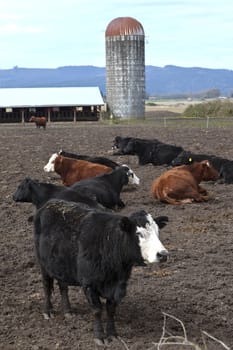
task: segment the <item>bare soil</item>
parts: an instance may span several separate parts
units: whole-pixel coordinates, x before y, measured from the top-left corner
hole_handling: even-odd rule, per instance
[[[157,138],[165,142],[178,145],[195,152],[216,154],[233,160],[233,129],[222,129],[156,128],[153,124],[131,125],[108,125],[98,122],[94,123],[84,122],[75,124],[49,124],[46,130],[36,129],[34,125],[0,125],[1,184],[0,213],[1,226],[0,243],[1,268],[0,272],[1,282],[0,349],[9,350],[74,349],[85,350],[96,349],[93,340],[91,311],[80,288],[71,288],[70,292],[73,314],[70,319],[65,319],[61,311],[59,291],[56,284],[54,294],[55,317],[50,320],[44,320],[42,315],[43,293],[40,272],[34,255],[33,226],[28,222],[28,218],[35,210],[31,203],[14,203],[12,196],[21,180],[28,176],[34,179],[60,184],[59,175],[44,173],[43,168],[51,154],[62,149],[75,153],[106,156],[122,164],[127,163],[141,179],[140,187],[125,188],[121,195],[127,206],[120,212],[127,214],[140,208],[146,209],[155,216],[166,215],[170,218],[168,225],[161,230],[161,240],[170,252],[168,261],[161,266],[157,264],[141,268],[135,268],[129,281],[127,294],[117,310],[116,325],[120,338],[119,342],[115,340],[109,347],[113,349],[157,349],[154,343],[158,342],[162,334],[164,317],[162,313],[167,313],[181,320],[185,327],[188,339],[204,349],[202,330],[225,343],[229,348],[233,348],[233,234],[232,230],[233,218],[233,186],[217,183],[202,183],[212,196],[207,203],[197,203],[175,206],[164,204],[152,199],[150,189],[153,179],[165,171],[166,167],[156,167],[151,165],[139,166],[135,156],[112,156],[111,146],[115,135],[148,138]],[[170,319],[165,326],[174,335],[183,335],[180,324]],[[207,350],[222,349],[221,344],[206,338]],[[168,349],[186,349],[184,346],[180,347],[172,346]]]

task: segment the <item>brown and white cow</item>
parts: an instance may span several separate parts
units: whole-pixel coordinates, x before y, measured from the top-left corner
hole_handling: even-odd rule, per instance
[[[219,178],[219,174],[217,170],[212,166],[208,160],[204,160],[200,162],[195,162],[189,165],[184,165],[172,168],[167,171],[152,182],[151,192],[154,198],[158,199],[162,202],[178,205],[179,204],[191,203],[194,201],[198,202],[207,201],[209,198],[207,191],[199,185],[201,181],[214,181]]]
[[[93,163],[88,161],[65,157],[55,152],[50,158],[46,166],[44,166],[44,171],[49,172],[55,172],[61,176],[62,181],[65,186],[71,186],[76,182],[84,179],[111,172],[112,168],[106,166],[101,164]]]

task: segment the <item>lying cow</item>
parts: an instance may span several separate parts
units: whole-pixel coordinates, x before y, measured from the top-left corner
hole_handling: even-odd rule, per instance
[[[65,157],[55,152],[50,158],[46,166],[44,166],[44,171],[49,172],[55,172],[61,176],[62,181],[65,186],[69,186],[80,180],[96,176],[102,174],[111,172],[112,168],[105,166],[105,165],[89,162],[85,160],[80,160],[72,158]]]
[[[96,156],[92,157],[87,155],[83,155],[67,152],[63,150],[59,150],[59,155],[63,155],[61,156],[82,160],[86,160],[90,162],[95,163],[106,165],[106,166],[111,168],[114,169],[118,166],[119,166],[119,164],[109,159],[104,157]]]
[[[228,184],[232,184],[233,182],[233,161],[229,160],[226,161],[222,163],[220,170],[220,177],[224,183]]]
[[[94,321],[94,340],[99,345],[104,345],[105,340],[113,338],[117,336],[114,319],[116,308],[126,294],[127,284],[134,265],[143,265],[147,262],[151,263],[158,262],[166,262],[168,252],[159,240],[159,228],[167,224],[167,217],[160,217],[153,219],[151,215],[142,210],[134,213],[130,217],[86,208],[79,204],[58,200],[50,200],[37,213],[34,223],[35,227],[34,233],[36,254],[41,270],[45,296],[44,316],[47,320],[50,316],[52,309],[51,295],[53,290],[53,279],[57,280],[60,290],[63,311],[67,316],[71,311],[68,293],[68,286],[81,286],[93,313]],[[102,322],[102,305],[101,298],[106,299],[107,326],[105,334]]]
[[[133,171],[126,165],[123,165],[113,170],[111,173],[109,173],[97,176],[93,178],[81,180],[70,187],[73,191],[84,189],[87,193],[90,192],[90,194],[94,195],[98,203],[102,205],[107,208],[113,209],[118,208],[122,208],[125,206],[124,202],[120,199],[120,194],[124,186],[130,184],[134,184],[139,185],[139,179]]]
[[[156,144],[161,142],[156,139],[146,139],[131,137],[126,137],[116,136],[113,143],[112,148],[114,151],[113,155],[135,155],[135,151],[132,149],[128,148],[128,144],[131,142],[138,141],[142,143],[149,143]]]
[[[190,164],[194,162],[199,162],[203,160],[209,160],[209,161],[214,168],[220,173],[220,176],[222,180],[222,182],[229,183],[233,183],[233,177],[231,181],[231,178],[230,180],[232,167],[231,164],[232,161],[225,158],[219,157],[214,155],[200,154],[193,153],[189,151],[183,151],[172,161],[171,165],[173,166],[186,165]]]
[[[171,163],[172,166],[186,165],[190,164],[194,162],[200,162],[204,160],[209,160],[213,166],[214,166],[217,171],[220,171],[222,165],[225,161],[229,161],[227,159],[223,158],[213,155],[203,154],[193,153],[189,151],[183,151],[179,154],[178,154],[176,158],[175,157]]]
[[[171,161],[184,149],[179,146],[163,143],[157,140],[147,140],[131,139],[128,143],[124,150],[125,154],[133,154],[137,156],[139,165],[143,165],[151,163],[154,165],[170,165]]]
[[[13,200],[16,202],[23,202],[32,203],[37,209],[41,207],[49,200],[53,198],[62,199],[67,201],[80,202],[84,203],[91,207],[96,208],[102,208],[98,203],[94,195],[88,191],[88,195],[86,190],[81,188],[79,191],[74,191],[70,188],[49,183],[40,182],[27,177],[20,183],[13,196]]]
[[[122,155],[126,154],[124,150],[130,140],[134,138],[130,137],[126,137],[116,136],[113,143],[112,147],[113,153],[113,155]]]
[[[153,197],[160,200],[160,201],[172,204],[180,204],[191,203],[194,201],[198,202],[207,201],[209,197],[206,190],[199,185],[201,181],[214,181],[219,178],[219,174],[216,169],[212,166],[208,160],[205,160],[201,162],[195,162],[189,165],[185,165],[172,168],[167,171],[153,181],[152,185],[151,190]]]

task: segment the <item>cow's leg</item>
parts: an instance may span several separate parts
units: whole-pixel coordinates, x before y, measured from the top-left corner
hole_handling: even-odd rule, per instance
[[[52,305],[51,300],[51,296],[53,289],[53,278],[49,277],[49,276],[43,269],[41,270],[42,274],[42,280],[44,291],[45,299],[44,310],[43,315],[45,319],[49,319],[51,315]]]
[[[199,185],[198,184],[198,189],[199,193],[201,193],[203,195],[207,195],[207,190],[202,187]]]
[[[117,303],[113,301],[109,300],[106,301],[107,320],[106,330],[107,336],[108,337],[112,338],[117,337],[117,331],[116,333],[114,318],[116,310]]]
[[[159,199],[161,199],[171,204],[186,204],[194,202],[192,201],[201,202],[206,201],[208,200],[208,196],[201,193],[199,193],[198,188],[194,188],[191,186],[189,187],[183,188],[182,193],[179,193],[179,191],[171,191],[168,193],[165,192],[167,191],[163,191],[163,197]]]
[[[71,308],[68,295],[68,286],[65,284],[59,281],[58,283],[60,291],[61,297],[61,301],[63,310],[65,317],[69,317],[71,314]]]
[[[191,198],[192,197],[194,201],[199,202],[207,201],[209,197],[207,195],[203,195],[197,192],[193,192],[195,193],[191,194]]]
[[[91,307],[93,311],[94,317],[94,323],[93,327],[94,331],[94,339],[97,345],[104,345],[104,337],[105,339],[104,331],[102,323],[102,305],[98,294],[90,287],[86,287],[85,289],[84,287],[84,292],[89,304]]]
[[[125,207],[125,203],[119,198],[118,200],[117,198],[117,206],[120,210],[121,209]]]

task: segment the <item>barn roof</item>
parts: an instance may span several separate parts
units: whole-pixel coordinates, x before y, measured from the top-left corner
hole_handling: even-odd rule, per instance
[[[39,107],[62,106],[97,106],[104,105],[103,98],[98,87],[49,87],[44,88],[0,88],[0,107]]]

